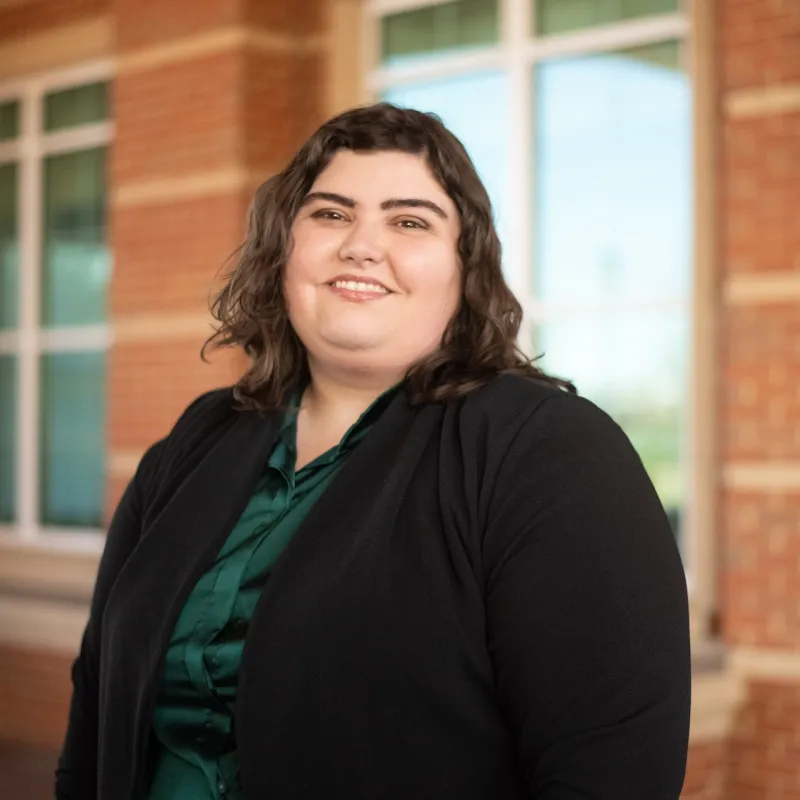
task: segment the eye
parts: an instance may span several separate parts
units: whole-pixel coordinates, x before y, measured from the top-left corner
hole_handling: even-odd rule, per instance
[[[394,223],[399,227],[408,230],[429,230],[429,225],[421,219],[415,218],[402,218]]]
[[[345,216],[340,211],[333,209],[321,209],[312,213],[311,217],[315,219],[322,219],[338,221],[345,220]]]

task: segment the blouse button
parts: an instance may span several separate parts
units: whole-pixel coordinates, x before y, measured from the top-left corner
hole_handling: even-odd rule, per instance
[[[224,780],[220,779],[218,782],[217,787],[221,797],[224,797],[227,789],[227,786]]]

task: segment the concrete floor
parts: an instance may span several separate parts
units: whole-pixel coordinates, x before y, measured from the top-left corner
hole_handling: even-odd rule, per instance
[[[53,751],[0,741],[0,800],[52,800],[54,793],[54,771],[58,753]]]

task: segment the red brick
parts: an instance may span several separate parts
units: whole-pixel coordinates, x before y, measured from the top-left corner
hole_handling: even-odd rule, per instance
[[[800,112],[747,119],[729,119],[724,123],[722,141],[722,185],[721,202],[723,241],[722,253],[724,269],[729,273],[750,273],[762,271],[796,271],[800,262],[800,227],[794,221],[795,210],[800,206]]]
[[[192,0],[191,7],[187,7],[186,0],[115,0],[115,14],[118,21],[118,48],[123,52],[143,49],[179,39],[188,38],[240,22],[242,17],[242,0]]]
[[[58,747],[62,745],[71,694],[70,669],[73,656],[2,645],[0,649],[0,738],[49,747]]]
[[[718,0],[722,82],[724,89],[737,89],[800,80],[800,5],[794,0]]]
[[[790,303],[737,305],[725,309],[722,321],[722,379],[725,389],[721,397],[721,453],[726,460],[747,459],[800,459],[800,306]]]
[[[243,134],[240,121],[242,53],[227,52],[168,65],[155,69],[120,74],[115,87],[116,135],[113,153],[112,180],[116,187],[144,180],[163,180],[200,171],[229,168],[239,164]]]
[[[726,798],[733,800],[764,800],[769,797],[778,800],[798,800],[800,793],[797,765],[800,761],[800,684],[760,681],[750,684],[747,700],[741,716],[746,723],[735,728],[730,745],[729,773]]]
[[[318,53],[298,54],[284,54],[252,51],[248,53],[243,75],[244,105],[243,111],[245,144],[244,154],[247,166],[258,170],[283,168],[303,141],[324,121],[321,114],[323,81],[322,58]]]
[[[205,313],[208,309],[212,286],[219,285],[218,277],[225,274],[224,266],[244,238],[246,210],[252,195],[243,191],[188,200],[119,208],[114,212],[112,229],[115,260],[111,291],[111,317],[141,314],[187,313]]]
[[[229,385],[239,376],[242,365],[242,357],[230,350],[219,351],[210,355],[208,364],[202,362],[199,353],[204,338],[199,336],[191,341],[172,341],[120,344],[114,347],[110,355],[109,393],[112,398],[109,425],[109,450],[141,451],[169,432],[180,414],[191,401],[205,391]]]
[[[13,4],[5,8],[0,7],[0,40],[9,40],[21,37],[26,37],[43,32],[48,29],[80,21],[110,11],[112,5],[111,0],[28,0],[28,2]]]
[[[244,10],[244,16],[247,22],[266,30],[297,35],[318,33],[323,30],[325,23],[325,10],[326,0],[303,0],[303,2],[292,2],[288,0],[272,0],[268,2],[261,0],[243,0]]]
[[[726,761],[726,743],[705,743],[691,746],[689,751],[686,776],[681,796],[681,800],[728,800],[723,793],[724,785]]]
[[[720,583],[724,638],[729,645],[736,645],[794,649],[800,638],[800,599],[796,591],[800,583],[800,494],[726,492],[723,498],[724,515],[721,527],[722,539],[722,573]],[[796,722],[800,729],[800,716]]]

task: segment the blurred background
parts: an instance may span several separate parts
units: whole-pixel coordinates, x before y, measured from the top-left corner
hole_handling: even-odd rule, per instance
[[[203,390],[233,382],[244,363],[236,353],[220,353],[204,365],[198,351],[211,329],[207,298],[241,236],[250,195],[324,119],[346,107],[380,98],[439,114],[465,144],[491,194],[504,248],[504,269],[526,312],[522,346],[617,418],[636,446],[664,502],[684,559],[690,595],[695,668],[690,757],[684,796],[693,800],[799,800],[800,754],[800,224],[793,217],[800,206],[800,0],[266,0],[0,0],[0,785],[2,798],[50,796],[50,774],[65,725],[70,665],[79,643],[108,518],[147,445],[164,435],[185,405]]]

